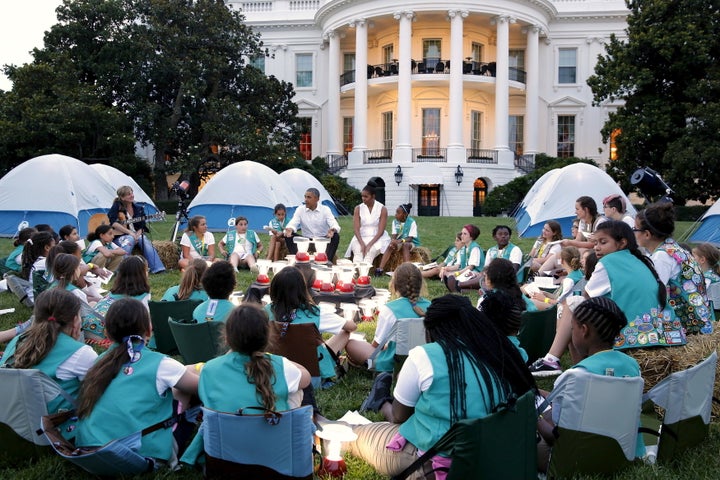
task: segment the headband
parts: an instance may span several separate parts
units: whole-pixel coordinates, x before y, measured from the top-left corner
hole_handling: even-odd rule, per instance
[[[646,224],[648,228],[654,235],[659,236],[666,237],[670,236],[670,233],[667,233],[660,230],[653,225],[652,224],[649,220],[644,209],[640,213],[642,216],[642,221]]]
[[[406,214],[409,214],[409,211],[404,204],[401,204],[400,207]]]

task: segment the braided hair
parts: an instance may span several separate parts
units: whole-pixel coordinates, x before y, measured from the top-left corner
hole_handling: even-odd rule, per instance
[[[573,314],[577,323],[590,325],[596,332],[600,340],[605,344],[610,346],[614,344],[615,340],[622,328],[627,325],[627,317],[614,301],[607,297],[593,297],[583,302],[575,308]]]
[[[487,389],[488,397],[478,400],[484,402],[489,411],[494,411],[509,397],[513,395],[520,396],[532,389],[537,389],[533,378],[523,361],[518,351],[503,333],[494,327],[490,319],[482,312],[475,308],[467,297],[449,294],[433,300],[426,313],[424,323],[428,340],[437,343],[443,350],[448,368],[450,393],[449,398],[451,423],[467,417],[466,387],[468,382],[482,383]],[[467,379],[465,375],[465,362],[470,362],[475,379]]]
[[[399,295],[408,299],[412,305],[414,312],[420,317],[424,317],[426,312],[416,305],[419,299],[426,294],[426,287],[423,280],[422,274],[418,268],[410,262],[406,262],[397,267],[390,282],[390,289]]]
[[[505,291],[518,304],[525,306],[522,292],[517,282],[517,275],[513,263],[506,259],[500,258],[495,258],[489,264],[485,271],[486,278],[490,283],[493,289]]]

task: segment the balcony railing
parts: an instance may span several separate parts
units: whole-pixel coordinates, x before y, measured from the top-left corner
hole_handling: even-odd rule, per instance
[[[425,59],[423,60],[411,60],[411,74],[449,74],[452,68],[450,60]],[[488,62],[462,61],[462,71],[463,75],[487,76],[496,77],[496,62]],[[368,79],[372,79],[395,76],[399,75],[399,65],[397,61],[393,62],[366,66],[366,74]],[[525,83],[526,79],[526,75],[525,71],[513,67],[509,67],[509,80]],[[355,82],[355,69],[341,74],[340,79],[341,86]]]
[[[522,155],[515,155],[514,166],[525,173],[531,173],[535,168],[535,154],[524,154]]]
[[[497,151],[490,149],[473,149],[471,148],[466,150],[467,163],[494,164],[498,164]]]
[[[447,163],[447,148],[429,147],[423,148],[412,148],[412,162],[419,163]]]
[[[330,154],[326,156],[326,161],[328,172],[331,174],[335,174],[344,168],[346,168],[348,164],[348,159],[347,155]]]
[[[392,163],[392,149],[376,149],[374,150],[367,150],[362,153],[364,153],[363,164],[371,164]]]

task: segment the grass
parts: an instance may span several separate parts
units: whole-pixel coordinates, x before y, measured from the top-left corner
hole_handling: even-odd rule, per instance
[[[683,479],[720,478],[720,458],[714,453],[720,450],[720,429],[718,423],[712,422],[710,437],[704,446],[685,455],[681,461],[669,466],[634,466],[616,478],[622,479]],[[465,224],[472,223],[480,226],[481,234],[478,240],[483,249],[492,245],[491,231],[494,226],[500,224],[515,226],[511,218],[494,218],[424,217],[418,220],[422,244],[431,249],[433,256],[438,255],[452,243],[455,234]],[[317,401],[324,415],[330,418],[338,418],[349,410],[357,410],[372,384],[372,375],[367,372],[351,369],[338,385],[330,389],[317,392]],[[0,462],[0,479],[11,479],[30,480],[91,478],[88,474],[56,456],[51,456],[13,468],[3,468]],[[32,311],[19,303],[12,293],[0,293],[0,309],[15,308],[15,313],[0,316],[0,330],[6,329],[27,319]],[[159,299],[167,288],[179,282],[179,271],[172,270],[164,275],[151,276],[152,298]],[[373,480],[387,478],[374,472],[367,464],[357,459],[348,459],[348,478]],[[163,471],[138,477],[150,479],[198,479],[202,476],[196,471],[183,471],[174,473]],[[338,256],[343,255],[351,238],[352,218],[347,217],[339,219],[343,229]],[[168,239],[173,222],[159,222],[155,224],[155,239]],[[431,280],[428,284],[429,297],[433,298],[446,292],[445,287],[436,280]],[[245,290],[253,280],[253,276],[246,270],[238,275],[238,289]],[[7,255],[13,249],[10,239],[0,239],[0,257]],[[531,248],[534,239],[519,239],[514,237],[513,242],[526,252]],[[358,328],[371,340],[374,330],[374,323],[363,323]],[[387,288],[389,277],[372,280],[376,287]],[[549,391],[552,387],[552,380],[538,381],[540,387]],[[690,226],[690,222],[680,222],[677,227],[679,234]],[[370,420],[382,420],[378,414],[368,414]]]

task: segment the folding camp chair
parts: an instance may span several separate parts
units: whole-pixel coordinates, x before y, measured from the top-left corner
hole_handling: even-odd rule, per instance
[[[409,467],[392,480],[403,480],[439,452],[447,452],[453,460],[447,476],[447,480],[501,479],[537,479],[536,415],[534,391],[531,390],[491,415],[480,419],[468,419],[459,421],[423,455]]]
[[[518,337],[520,344],[526,351],[530,360],[541,358],[548,352],[553,342],[555,336],[557,319],[557,305],[548,309],[532,312],[523,312],[521,319],[521,325]]]
[[[425,333],[423,318],[419,317],[406,318],[398,319],[388,333],[386,341],[376,347],[374,351],[368,359],[368,367],[371,369],[376,367],[376,358],[383,350],[388,341],[395,337],[395,348],[394,369],[397,373],[407,357],[410,350],[415,347],[427,343]]]
[[[63,437],[60,431],[59,426],[72,421],[76,413],[72,411],[43,416],[41,420],[41,428],[37,431],[43,434],[57,454],[90,473],[99,476],[135,475],[153,471],[158,466],[153,458],[146,457],[138,453],[143,436],[159,430],[173,427],[181,415],[191,421],[195,421],[191,417],[196,416],[199,411],[199,406],[180,415],[176,415],[125,437],[114,440],[102,446],[84,447],[75,445]]]
[[[64,392],[60,386],[41,371],[33,369],[22,369],[0,368],[0,387],[3,393],[3,406],[0,410],[0,460],[11,464],[40,456],[50,452],[49,443],[45,437],[36,432],[38,421],[42,416],[48,414],[47,403],[51,401]],[[70,399],[69,394],[63,393]]]
[[[312,418],[313,411],[310,405],[283,412],[275,412],[265,411],[261,414],[246,414],[257,409],[242,409],[237,414],[217,412],[203,407],[203,419],[200,429],[203,438],[206,457],[206,478],[260,478],[268,480],[281,479],[313,479],[313,436],[315,428]]]
[[[552,404],[552,414],[557,436],[551,452],[548,478],[569,477],[581,474],[611,474],[628,467],[635,458],[644,381],[641,377],[615,377],[592,374],[581,368],[566,370],[557,382],[545,401]],[[544,409],[545,402],[539,409]]]
[[[172,317],[177,320],[191,320],[194,309],[202,302],[199,300],[182,300],[172,302],[162,301],[152,301],[148,302],[149,309],[153,330],[153,335],[151,341],[151,347],[161,353],[172,355],[178,353],[178,349],[168,323],[168,318]]]
[[[211,359],[223,354],[226,350],[221,340],[222,333],[226,323],[214,321],[199,323],[185,323],[177,321],[173,318],[169,318],[168,323],[174,339],[178,347],[179,352],[183,359],[185,364],[193,364],[201,362],[206,362]]]
[[[643,396],[644,401],[650,400],[664,409],[664,414],[661,428],[654,433],[659,436],[657,458],[658,462],[667,462],[672,460],[684,451],[694,446],[702,444],[709,434],[709,427],[717,362],[717,351],[713,353],[700,363],[686,370],[673,373],[658,383]]]
[[[720,282],[710,284],[707,288],[707,295],[709,300],[712,301],[713,308],[716,313],[716,318],[720,318],[718,314],[720,311]]]

